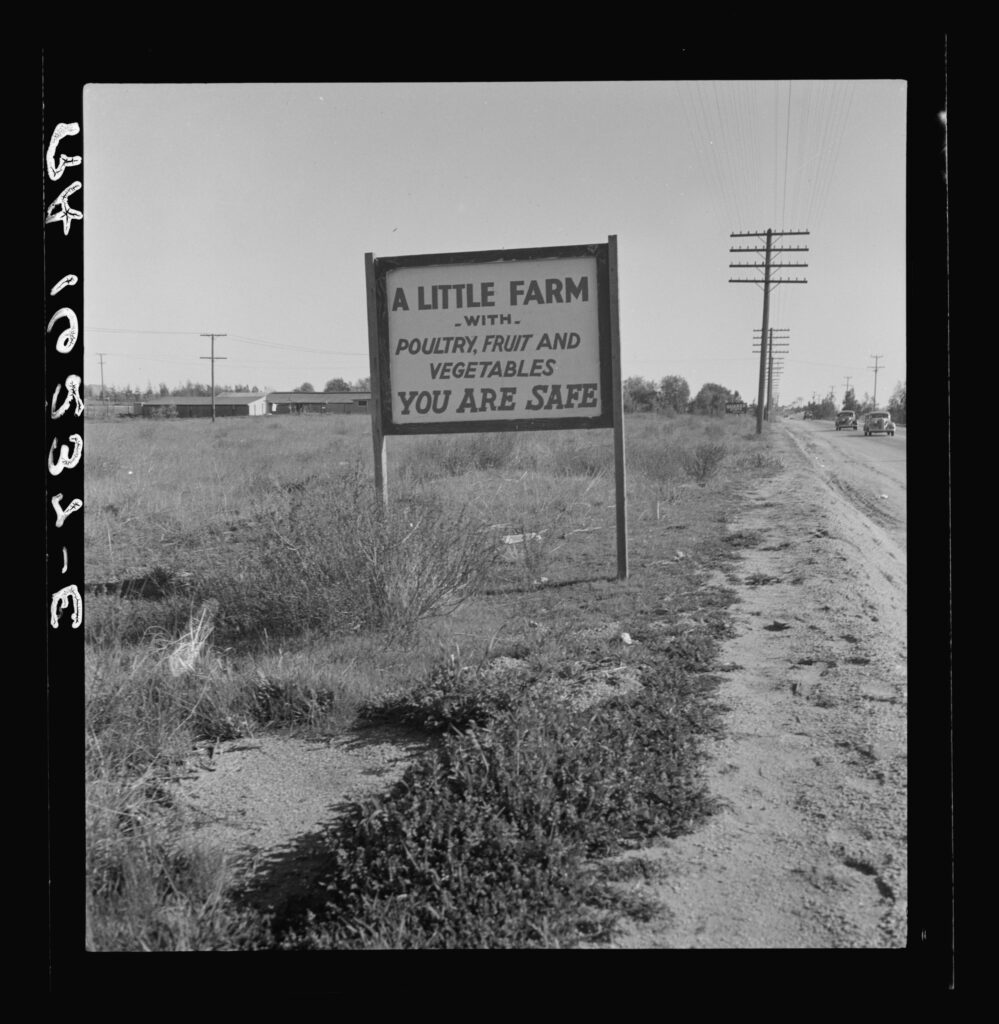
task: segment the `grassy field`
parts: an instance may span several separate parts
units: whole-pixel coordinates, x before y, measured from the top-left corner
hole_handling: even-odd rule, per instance
[[[513,433],[389,439],[390,510],[382,515],[373,499],[369,423],[362,417],[308,416],[231,421],[88,422],[86,480],[86,692],[88,947],[95,950],[264,949],[568,946],[609,932],[620,915],[650,912],[629,903],[614,853],[693,828],[712,808],[699,776],[702,739],[718,726],[714,654],[726,631],[730,592],[706,581],[733,556],[724,534],[730,511],[756,479],[782,469],[747,417],[637,416],[626,419],[631,578],[617,582],[612,436],[610,431]],[[272,728],[328,736],[371,718],[415,724],[443,738],[394,792],[356,808],[330,846],[328,877],[315,903],[262,919],[246,908],[223,860],[190,847],[168,785],[198,743]],[[579,706],[580,687],[609,669],[626,669],[641,686],[597,705]]]

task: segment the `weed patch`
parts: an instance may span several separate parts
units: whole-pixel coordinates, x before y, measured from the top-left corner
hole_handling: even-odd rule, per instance
[[[763,532],[756,530],[741,530],[727,534],[723,541],[732,548],[753,548],[758,547],[762,544],[763,538]]]
[[[196,573],[192,589],[199,597],[216,599],[220,606],[218,630],[231,640],[264,640],[320,631],[333,635],[368,630],[404,633],[424,618],[453,612],[485,578],[498,553],[492,537],[466,510],[394,503],[386,510],[375,497],[369,483],[358,474],[335,481],[316,481],[288,496],[285,506],[268,509],[249,540],[240,546],[239,555]]]
[[[738,468],[768,475],[772,475],[783,471],[785,467],[780,457],[767,451],[755,451],[738,458],[737,463]]]
[[[407,691],[391,693],[368,703],[360,712],[360,717],[365,720],[394,722],[401,725],[414,725],[431,733],[458,732],[473,726],[485,726],[500,715],[511,712],[537,694],[538,680],[522,669],[503,671],[495,666],[464,666],[452,655],[431,670],[425,679]]]
[[[248,947],[259,936],[259,926],[254,917],[235,908],[226,895],[228,872],[224,857],[219,853],[184,844],[182,820],[168,808],[154,808],[140,786],[106,782],[102,785],[90,784],[87,789],[87,846],[86,947],[89,951],[113,952],[218,950]]]
[[[705,443],[697,445],[693,450],[684,450],[682,457],[683,465],[688,475],[700,485],[705,486],[718,472],[727,450],[724,444],[716,443]]]
[[[440,752],[424,757],[389,795],[354,806],[341,830],[331,841],[329,869],[323,880],[327,902],[304,920],[283,922],[282,949],[557,947],[606,936],[627,904],[589,865],[592,858],[648,841],[653,835],[681,835],[712,809],[698,771],[698,732],[676,704],[693,700],[675,674],[665,673],[633,698],[609,701],[585,712],[574,712],[535,689],[512,712],[497,717],[486,728],[471,723],[465,731],[444,736]]]

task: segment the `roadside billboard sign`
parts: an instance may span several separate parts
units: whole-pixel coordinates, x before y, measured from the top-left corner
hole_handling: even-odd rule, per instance
[[[390,257],[373,260],[376,336],[368,340],[372,348],[372,389],[378,391],[380,424],[384,435],[515,430],[570,429],[613,426],[614,404],[611,329],[611,286],[607,244]]]

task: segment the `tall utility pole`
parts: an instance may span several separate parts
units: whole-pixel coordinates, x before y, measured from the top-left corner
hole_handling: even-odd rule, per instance
[[[877,375],[880,368],[877,362],[884,356],[880,355],[873,355],[870,357],[875,359],[875,365],[867,369],[874,369],[874,391],[873,400],[874,408],[877,409],[877,403],[876,399],[877,389]]]
[[[767,340],[768,362],[766,393],[766,401],[764,419],[771,419],[774,366],[774,353],[776,349],[782,357],[787,351],[788,329],[770,327]]]
[[[104,379],[103,370],[104,364],[103,360],[106,353],[97,353],[100,362],[101,384],[101,390],[100,397],[102,401],[104,397]]]
[[[211,338],[211,355],[208,357],[199,357],[202,359],[211,359],[211,416],[213,424],[216,418],[215,411],[215,387],[214,364],[217,359],[225,359],[228,357],[216,357],[214,354],[214,342],[216,337],[226,337],[228,334],[212,333],[202,333],[200,336]]]
[[[729,279],[730,283],[751,283],[763,286],[764,297],[761,336],[761,350],[757,410],[757,434],[762,434],[763,424],[765,389],[768,363],[767,359],[769,319],[769,296],[771,289],[782,283],[807,283],[806,279],[788,279],[774,278],[771,272],[790,267],[807,267],[806,263],[771,263],[774,253],[795,252],[808,252],[807,247],[773,247],[773,238],[789,235],[808,235],[809,231],[798,231],[776,232],[769,228],[765,233],[761,232],[731,233],[730,238],[765,238],[765,248],[756,247],[730,248],[730,253],[764,253],[764,263],[730,263],[731,268],[745,267],[764,271],[762,282],[759,278],[743,279]]]

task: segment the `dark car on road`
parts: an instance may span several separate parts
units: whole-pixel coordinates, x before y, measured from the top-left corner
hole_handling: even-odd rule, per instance
[[[851,428],[857,430],[857,419],[855,411],[843,410],[836,415],[835,426],[836,430],[847,429]]]
[[[894,438],[895,430],[895,425],[891,418],[890,413],[886,411],[871,412],[866,414],[864,420],[864,436],[871,436],[877,433],[887,434],[886,435]]]

